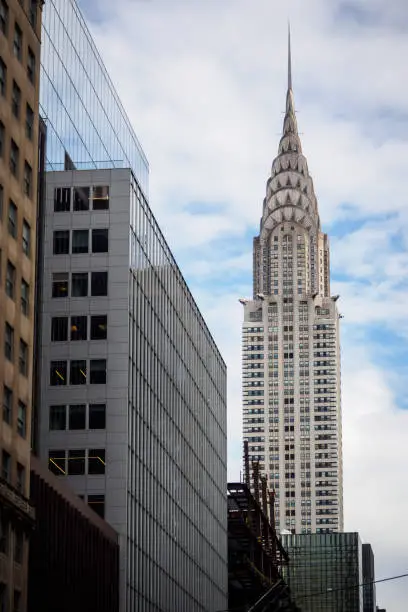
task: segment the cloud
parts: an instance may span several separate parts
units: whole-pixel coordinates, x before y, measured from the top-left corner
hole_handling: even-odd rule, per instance
[[[342,327],[345,492],[346,529],[359,531],[364,540],[373,543],[378,577],[407,572],[405,547],[408,531],[403,519],[408,512],[405,467],[408,463],[406,438],[408,411],[404,411],[407,350],[408,193],[406,183],[408,156],[408,83],[406,73],[408,14],[405,0],[330,0],[291,0],[294,92],[303,147],[316,186],[322,222],[332,237],[333,293],[341,293]],[[229,366],[229,478],[239,478],[241,451],[240,335],[242,310],[236,298],[251,294],[252,236],[257,233],[265,187],[281,130],[285,90],[287,5],[263,0],[251,3],[246,0],[171,0],[116,0],[114,13],[108,0],[100,0],[95,20],[93,4],[83,0],[91,30],[150,162],[150,203]],[[405,612],[408,595],[408,580],[378,586],[379,602],[394,612]]]

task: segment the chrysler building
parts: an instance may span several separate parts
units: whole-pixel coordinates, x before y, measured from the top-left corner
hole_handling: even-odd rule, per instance
[[[253,241],[253,300],[241,299],[244,306],[243,341],[243,436],[248,441],[250,461],[259,461],[261,473],[267,474],[269,485],[276,493],[276,521],[278,530],[289,530],[294,533],[329,533],[343,530],[343,498],[339,315],[336,304],[337,297],[330,294],[330,257],[328,237],[321,229],[317,200],[298,132],[292,85],[291,53],[289,33],[288,58],[288,84],[284,122],[277,156],[273,161],[271,174],[267,181],[259,233]]]

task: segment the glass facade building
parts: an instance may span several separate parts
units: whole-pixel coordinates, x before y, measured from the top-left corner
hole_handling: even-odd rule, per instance
[[[363,581],[362,558],[362,545],[358,533],[333,533],[331,534],[315,534],[281,535],[282,543],[289,555],[290,562],[288,567],[284,569],[285,578],[297,604],[304,612],[363,612],[363,590],[361,586]]]

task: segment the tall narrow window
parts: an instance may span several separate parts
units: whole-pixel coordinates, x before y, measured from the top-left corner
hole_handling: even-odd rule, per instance
[[[5,344],[4,348],[5,352],[5,356],[9,361],[13,361],[14,357],[14,330],[7,322],[5,325]]]
[[[93,186],[93,210],[105,210],[109,209],[109,186]]]
[[[90,449],[88,453],[88,474],[105,474],[105,449]]]
[[[105,429],[106,425],[106,404],[89,404],[89,429]]]
[[[9,201],[8,218],[8,233],[14,238],[18,237],[17,236],[17,208],[13,201],[11,200]]]
[[[49,470],[53,473],[58,476],[66,475],[66,454],[65,450],[49,450]]]
[[[6,276],[6,292],[7,296],[14,300],[15,294],[15,286],[16,270],[13,264],[9,261],[7,261]]]
[[[13,52],[15,56],[20,61],[22,60],[22,56],[23,36],[22,31],[18,24],[16,22],[15,25],[13,43]]]
[[[72,297],[86,297],[88,294],[88,273],[72,273]]]
[[[66,212],[70,211],[71,189],[68,187],[62,187],[60,188],[56,188],[54,192],[54,212]]]
[[[24,495],[25,493],[25,486],[26,482],[25,467],[17,461],[17,468],[16,473],[17,477],[16,482],[17,490]]]
[[[11,103],[12,111],[15,117],[19,118],[20,114],[21,102],[21,90],[15,81],[13,79],[12,92],[12,98]]]
[[[107,338],[107,315],[95,315],[91,317],[91,335],[90,333],[91,340],[103,340]]]
[[[73,230],[72,237],[72,253],[88,253],[89,245],[88,247],[89,237],[89,230]]]
[[[30,227],[26,221],[24,220],[23,224],[22,233],[22,243],[23,253],[28,257],[30,257],[31,243],[31,231]]]
[[[36,28],[37,20],[37,12],[38,0],[30,0],[29,9],[29,19],[31,24],[34,29]]]
[[[64,273],[54,273],[52,277],[52,297],[55,298],[67,297],[68,293],[69,273],[62,272]]]
[[[72,316],[71,319],[71,341],[82,340],[87,340],[87,316]]]
[[[92,253],[108,253],[108,243],[109,245],[108,237],[109,229],[92,229]]]
[[[74,190],[74,202],[73,207],[74,211],[85,211],[89,210],[89,199],[90,191],[89,187],[75,187]]]
[[[26,424],[27,408],[25,403],[21,401],[18,402],[17,427],[17,431],[20,436],[24,438],[26,437]]]
[[[53,317],[51,323],[51,342],[58,342],[67,341],[68,337],[68,317]]]
[[[29,197],[33,196],[32,195],[32,169],[30,165],[27,161],[25,161],[24,166],[24,193]]]
[[[3,34],[7,36],[8,26],[8,18],[9,12],[8,5],[6,1],[7,0],[0,0],[0,29]]]
[[[50,368],[50,382],[51,386],[63,386],[67,385],[67,361],[51,361]]]
[[[91,292],[92,296],[107,296],[108,292],[108,272],[92,272],[91,279]]]
[[[78,405],[69,405],[69,430],[84,430],[86,426],[86,404],[80,404]]]
[[[34,53],[30,47],[28,47],[27,69],[27,73],[28,77],[32,84],[35,80],[36,62],[36,58]]]
[[[3,388],[3,420],[10,425],[12,417],[13,397],[13,392],[9,387],[5,386]]]
[[[29,286],[27,282],[23,279],[22,278],[21,285],[21,312],[26,316],[28,316],[29,312]]]
[[[66,405],[52,405],[49,409],[49,430],[66,430]]]
[[[5,133],[5,129],[4,125],[2,121],[0,121],[0,156],[3,157],[4,153],[4,145]]]
[[[7,86],[7,67],[3,60],[0,57],[0,94],[4,97],[6,96]]]
[[[26,342],[21,339],[20,338],[19,353],[19,369],[21,374],[25,376],[29,375],[28,374],[28,346]]]
[[[9,165],[11,173],[16,177],[18,177],[19,165],[19,148],[13,139],[11,139],[10,150],[10,156]]]
[[[9,453],[3,449],[2,454],[2,478],[8,482],[10,482],[11,478],[11,457]]]
[[[106,384],[106,359],[98,359],[96,360],[90,360],[90,384]]]
[[[53,232],[53,253],[58,255],[59,254],[69,254],[69,230],[58,230]]]
[[[72,360],[70,364],[70,385],[85,385],[87,381],[87,373],[86,360]]]
[[[31,140],[33,139],[34,117],[34,112],[29,104],[27,102],[26,109],[26,118],[25,127],[26,137]]]

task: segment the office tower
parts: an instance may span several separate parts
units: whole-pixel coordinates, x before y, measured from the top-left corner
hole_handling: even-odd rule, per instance
[[[364,585],[363,590],[363,612],[376,612],[376,599],[375,576],[375,567],[373,550],[370,544],[362,544],[362,551],[363,575],[363,581]]]
[[[250,460],[260,462],[260,471],[268,475],[269,485],[276,490],[276,518],[277,528],[303,533],[341,531],[343,527],[342,458],[340,375],[339,315],[336,306],[337,297],[330,294],[329,248],[328,237],[321,230],[317,201],[298,132],[293,95],[290,44],[289,37],[288,86],[282,136],[266,189],[259,234],[253,241],[253,300],[241,300],[244,306],[243,341],[243,438],[249,442]]]
[[[0,609],[26,610],[26,591],[28,548],[28,534],[32,526],[33,512],[27,500],[29,493],[31,412],[32,404],[32,369],[34,314],[35,255],[37,188],[38,110],[41,16],[42,2],[31,0],[0,0],[0,347],[0,395],[2,403],[2,413],[0,421],[0,456],[1,468],[0,491]]]
[[[119,612],[119,547],[117,534],[108,524],[94,513],[85,502],[80,499],[62,479],[56,478],[38,458],[34,456],[31,459],[30,490],[31,500],[35,507],[35,526],[30,538],[28,576],[28,593],[27,608],[28,612],[62,612],[99,610],[97,612]]]
[[[121,611],[194,610],[213,611],[227,608],[226,403],[226,368],[147,203],[148,164],[75,2],[50,0],[44,9],[44,49],[42,71],[44,84],[40,101],[47,128],[47,171],[43,221],[42,300],[38,435],[40,457],[116,529],[119,536]]]
[[[313,534],[281,535],[282,543],[290,558],[290,563],[284,570],[284,577],[293,595],[295,602],[303,612],[363,612],[363,590],[361,586],[363,580],[362,557],[362,544],[358,533],[333,533],[331,534]]]

